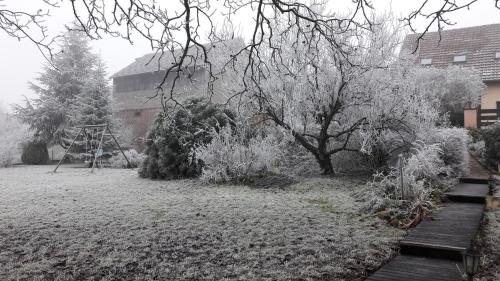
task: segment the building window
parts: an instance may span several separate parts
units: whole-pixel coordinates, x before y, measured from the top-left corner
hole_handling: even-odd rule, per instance
[[[421,65],[431,65],[432,63],[432,59],[430,58],[422,58],[420,62]]]
[[[135,111],[134,114],[135,117],[140,117],[142,114],[142,112],[140,111]]]
[[[455,55],[453,58],[453,62],[456,63],[466,62],[466,55]]]

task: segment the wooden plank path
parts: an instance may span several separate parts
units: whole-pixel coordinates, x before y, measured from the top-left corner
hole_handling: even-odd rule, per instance
[[[440,281],[452,281],[461,280],[461,276],[456,267],[461,265],[455,261],[414,256],[405,255],[403,256],[398,256],[392,261],[383,267],[373,275],[366,280],[373,281],[385,281],[398,280],[429,281],[433,280]]]
[[[446,195],[448,202],[428,220],[422,222],[415,228],[400,242],[401,254],[365,280],[372,281],[401,281],[410,280],[418,281],[430,280],[455,281],[462,280],[458,269],[462,266],[462,255],[471,245],[479,229],[483,214],[485,198],[488,192],[487,179],[475,178],[465,178],[450,191]]]
[[[446,197],[450,200],[456,202],[485,203],[485,196],[488,192],[488,187],[487,183],[485,184],[471,183],[459,183],[455,188],[455,189],[449,192],[445,193]]]
[[[484,208],[484,204],[466,203],[448,203],[429,220],[422,222],[405,237],[400,243],[401,249],[401,254],[405,254],[425,256],[457,260],[461,261],[463,252],[470,246],[479,228],[483,213]]]

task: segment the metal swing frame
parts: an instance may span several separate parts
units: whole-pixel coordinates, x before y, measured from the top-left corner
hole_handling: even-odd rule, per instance
[[[93,154],[88,155],[89,148],[91,152],[92,150],[93,152],[93,146],[92,142],[94,141],[94,135],[92,131],[91,130],[90,136],[91,134],[91,139],[89,142],[89,135],[84,129],[83,133],[85,137],[85,148],[84,163],[87,164],[88,164],[92,158]]]
[[[129,167],[133,167],[132,166],[121,147],[116,138],[110,129],[108,124],[101,124],[99,125],[90,125],[76,126],[79,130],[77,134],[69,146],[53,171],[55,173],[64,160],[66,156],[80,135],[83,133],[85,137],[86,144],[87,146],[88,140],[87,133],[86,129],[92,129],[96,130],[101,129],[101,135],[98,146],[95,152],[93,152],[93,161],[91,169],[92,174],[96,165],[97,158],[101,158],[102,154],[101,152],[99,156],[97,152],[102,151],[102,145],[104,140],[104,136],[111,136],[115,143],[126,160]],[[105,134],[107,130],[108,134]],[[96,134],[98,137],[99,133]],[[91,149],[92,151],[92,144]]]

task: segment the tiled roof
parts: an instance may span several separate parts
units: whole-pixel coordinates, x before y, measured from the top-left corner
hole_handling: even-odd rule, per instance
[[[151,53],[135,59],[135,61],[130,64],[113,75],[112,74],[112,78],[117,77],[134,75],[143,73],[154,72],[160,70],[164,70],[171,66],[173,62],[173,58],[171,52],[165,52],[163,55]],[[207,50],[210,53],[211,48],[216,48],[219,46],[228,46],[229,48],[233,48],[239,46],[243,46],[243,41],[239,38],[211,44],[206,44]],[[199,56],[202,57],[201,48],[193,47],[189,49],[188,54],[192,55],[196,55],[199,50]],[[174,51],[175,55],[178,56],[181,54],[179,49]]]
[[[126,92],[114,93],[113,96],[112,105],[113,111],[134,110],[148,109],[161,108],[161,97],[159,96],[153,97],[158,93],[153,89],[149,90],[144,90],[132,92]],[[192,84],[189,91],[181,93],[174,94],[175,99],[180,102],[190,98],[200,97],[204,96],[207,92],[206,88],[195,84]]]
[[[496,53],[500,51],[500,24],[492,24],[458,29],[444,30],[440,32],[429,32],[425,34],[418,44],[418,49],[415,51],[420,34],[411,34],[405,37],[401,52],[402,55],[415,55],[415,63],[420,63],[422,59],[432,59],[432,66],[439,68],[444,68],[454,64],[453,59],[455,55],[465,55],[467,61],[455,64],[476,68],[480,73],[483,81],[489,81],[500,80],[500,59],[496,57]]]

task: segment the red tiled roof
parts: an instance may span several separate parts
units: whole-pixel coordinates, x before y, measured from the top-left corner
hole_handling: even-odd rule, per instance
[[[417,45],[417,40],[421,34],[411,34],[405,37],[401,51],[402,56],[412,54],[415,56],[415,62],[420,63],[421,59],[432,59],[432,66],[439,68],[444,68],[453,64],[453,57],[456,55],[466,55],[466,62],[456,64],[468,67],[473,67],[479,70],[483,81],[491,81],[500,80],[500,59],[496,58],[496,53],[500,51],[500,24],[487,25],[448,30],[444,30],[440,32],[429,32],[425,34],[418,44],[418,48],[415,52]]]

